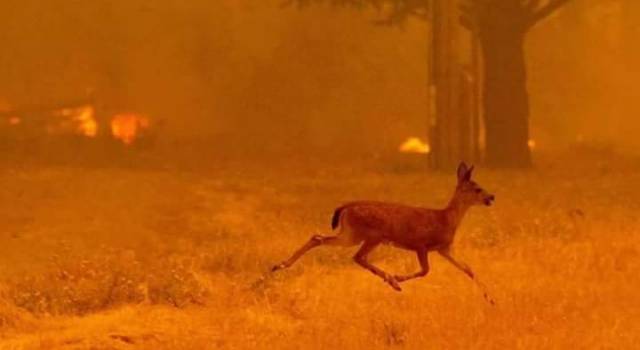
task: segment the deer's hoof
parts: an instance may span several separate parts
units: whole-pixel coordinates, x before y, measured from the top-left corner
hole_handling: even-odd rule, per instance
[[[490,305],[495,306],[496,304],[494,299],[490,297],[487,293],[484,293],[484,297],[485,299]]]
[[[394,277],[390,276],[385,281],[395,290],[399,292],[402,291],[402,290],[398,282]]]

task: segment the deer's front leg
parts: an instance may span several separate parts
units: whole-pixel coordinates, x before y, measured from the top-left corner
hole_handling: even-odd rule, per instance
[[[449,247],[437,251],[443,257],[457,268],[463,272],[476,283],[481,290],[486,301],[487,301],[494,306],[495,302],[490,296],[485,285],[481,282],[480,282],[471,269],[468,265],[455,259],[452,255]]]
[[[466,264],[455,259],[452,255],[449,247],[448,247],[438,251],[441,256],[443,257],[453,265],[457,268],[463,272],[472,279],[474,279],[474,274],[470,267]]]
[[[354,257],[354,261],[361,266],[370,271],[374,274],[382,278],[386,282],[393,288],[398,291],[402,291],[398,283],[394,277],[390,275],[386,272],[380,269],[374,265],[368,262],[367,255],[375,248],[379,245],[379,242],[369,242],[365,241],[365,242],[359,250]]]
[[[395,278],[398,282],[402,282],[416,278],[423,277],[427,275],[429,271],[428,252],[425,248],[420,250],[416,251],[418,259],[421,269],[420,271],[413,274],[406,275],[402,276],[395,276]]]

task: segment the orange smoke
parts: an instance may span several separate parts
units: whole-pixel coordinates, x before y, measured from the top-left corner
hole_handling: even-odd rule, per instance
[[[15,126],[20,124],[22,122],[21,118],[14,116],[12,118],[11,116],[8,120],[9,125]]]

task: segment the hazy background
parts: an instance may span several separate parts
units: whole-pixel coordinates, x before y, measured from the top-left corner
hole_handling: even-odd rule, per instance
[[[574,0],[526,34],[534,166],[524,170],[477,167],[473,179],[497,197],[495,206],[471,208],[458,231],[453,250],[487,286],[497,305],[485,303],[480,288],[435,253],[431,255],[429,276],[404,284],[400,294],[353,262],[354,248],[317,248],[290,268],[271,275],[270,269],[316,234],[330,234],[331,215],[340,204],[362,199],[433,208],[444,208],[456,186],[454,166],[430,172],[424,154],[398,153],[398,145],[410,136],[426,137],[428,128],[428,25],[411,19],[399,28],[374,25],[381,13],[318,6],[306,9],[282,8],[279,0],[1,0],[0,9],[0,349],[261,349],[268,343],[275,349],[474,349],[633,349],[640,341],[640,263],[640,98],[637,87],[639,0]],[[152,119],[147,135],[127,146],[108,131],[91,139],[67,124],[66,133],[50,132],[48,126],[64,118],[50,110],[18,113],[11,111],[66,103],[90,97],[113,123],[121,113]],[[393,274],[413,273],[419,268],[414,253],[382,246],[370,255],[372,263]]]
[[[406,136],[427,134],[427,24],[416,21],[397,27],[374,26],[373,21],[382,16],[377,13],[324,7],[308,9],[282,8],[282,0],[144,1],[8,0],[0,3],[0,108],[63,100],[94,94],[111,104],[148,114],[152,119],[165,121],[161,139],[195,139],[211,143],[211,148],[243,148],[262,151],[293,152],[303,148],[334,153],[346,148],[357,153],[373,154],[395,148]],[[639,49],[632,43],[638,33],[637,14],[623,9],[618,2],[576,1],[534,29],[527,42],[533,135],[540,147],[566,146],[582,140],[637,153],[640,148],[637,89]]]

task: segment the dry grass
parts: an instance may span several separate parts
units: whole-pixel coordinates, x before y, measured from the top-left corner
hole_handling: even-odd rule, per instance
[[[291,165],[286,169],[224,167],[204,173],[110,169],[26,168],[0,171],[0,349],[60,348],[64,349],[111,348],[187,349],[206,348],[341,348],[469,349],[474,348],[634,348],[640,339],[640,283],[636,275],[640,268],[640,164],[600,158],[568,163],[563,159],[549,160],[532,172],[478,172],[478,181],[498,195],[496,207],[474,209],[466,219],[457,239],[457,255],[471,265],[497,298],[497,306],[489,306],[472,283],[437,256],[431,257],[432,269],[427,278],[406,283],[400,294],[351,262],[352,249],[317,249],[289,270],[273,276],[265,273],[272,264],[284,258],[314,233],[326,232],[333,207],[344,200],[366,198],[436,206],[444,204],[453,187],[453,176],[408,170],[407,163],[390,167],[318,167]],[[385,247],[374,254],[375,262],[386,269],[399,272],[418,269],[413,254]]]

